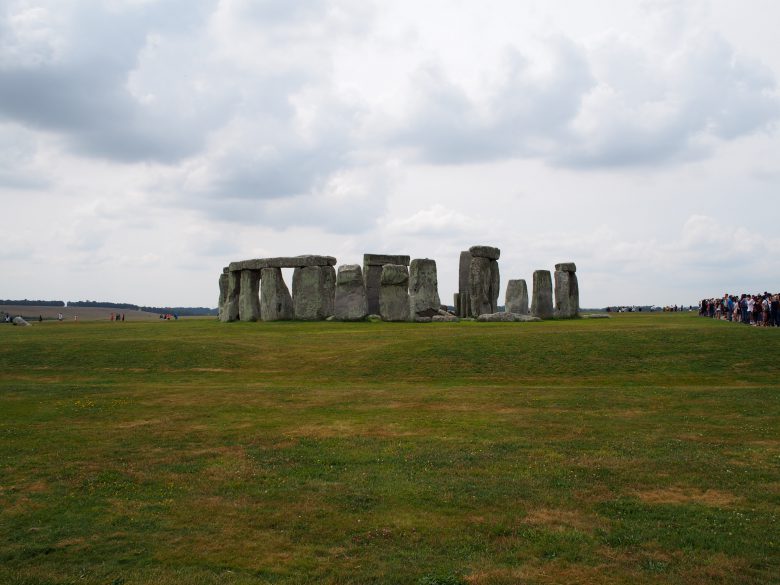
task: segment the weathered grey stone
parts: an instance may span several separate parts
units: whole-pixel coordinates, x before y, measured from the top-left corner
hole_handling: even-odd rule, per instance
[[[496,313],[480,315],[477,319],[477,321],[484,322],[537,322],[542,320],[540,318],[527,315],[522,315],[510,312],[496,312]]]
[[[12,319],[12,324],[16,326],[31,326],[31,324],[25,320],[25,319],[20,316],[17,316]]]
[[[381,316],[377,314],[369,314],[366,319],[367,321],[372,322],[381,322],[382,320]]]
[[[508,281],[505,300],[505,311],[523,315],[528,314],[529,310],[527,285],[525,280],[521,279]]]
[[[576,272],[576,266],[574,262],[568,262],[566,263],[560,263],[555,265],[555,271],[572,272]]]
[[[379,314],[379,299],[381,283],[382,266],[364,264],[363,270],[369,313],[375,314]]]
[[[324,282],[323,313],[326,317],[333,316],[335,309],[336,269],[332,266],[322,266]]]
[[[484,257],[473,257],[471,262],[470,271],[470,315],[476,315],[489,314],[494,312],[493,308],[491,287],[492,283],[490,266],[491,260]]]
[[[225,308],[222,315],[222,322],[231,322],[239,319],[239,307],[240,285],[240,272],[232,271],[228,275],[228,285],[227,296],[225,304]]]
[[[282,277],[282,273],[280,268],[273,267],[261,269],[261,294],[260,301],[261,307],[260,316],[263,321],[291,320],[293,317],[293,302],[288,288]]]
[[[438,290],[437,269],[435,260],[429,259],[413,259],[411,263],[409,274],[409,292],[410,312],[411,316],[424,316],[431,317],[440,310],[441,304]]]
[[[453,297],[453,301],[454,313],[459,316],[460,297],[460,293],[454,293]]]
[[[386,264],[400,265],[409,266],[410,262],[410,257],[406,255],[369,254],[364,254],[364,266],[383,266]]]
[[[225,268],[219,278],[219,290],[218,313],[219,320],[223,320],[223,314],[226,308],[228,293],[229,270]]]
[[[360,265],[340,265],[338,269],[335,297],[335,308],[334,313],[335,319],[345,321],[356,321],[365,319],[368,314],[368,304],[363,276]]]
[[[555,285],[555,315],[559,318],[571,318],[576,317],[579,311],[579,293],[577,276],[575,272],[563,271],[557,271],[554,273]]]
[[[260,270],[242,270],[240,273],[241,277],[239,299],[239,317],[241,321],[248,321],[252,322],[260,319],[261,310],[259,297],[260,289]]]
[[[337,262],[336,258],[331,256],[307,255],[290,257],[276,257],[244,260],[230,263],[229,268],[230,271],[238,271],[247,269],[252,270],[259,270],[270,267],[281,268],[297,268],[313,266],[335,266]]]
[[[546,270],[538,270],[533,273],[533,288],[531,310],[532,315],[541,319],[548,319],[553,317],[552,280],[550,271]]]
[[[457,311],[457,315],[462,318],[468,317],[472,316],[470,302],[470,293],[467,291],[462,291],[459,296],[459,306]]]
[[[383,266],[381,279],[380,298],[380,315],[384,321],[410,321],[410,312],[408,288],[408,268],[403,265],[396,265],[388,264]]]
[[[387,264],[383,266],[380,282],[382,287],[390,285],[402,285],[406,288],[408,288],[409,278],[409,271],[407,267],[402,265]]]
[[[431,318],[432,322],[457,322],[461,319],[454,315],[449,314],[447,315],[436,315]]]
[[[296,268],[293,274],[293,284],[292,288],[294,319],[299,320],[323,320],[333,313],[333,295],[335,287],[331,284],[335,282],[335,274],[331,275],[326,267],[316,266],[309,266],[300,268]]]
[[[401,265],[408,266],[410,262],[409,256],[405,255],[371,254],[364,254],[363,261],[363,272],[366,289],[366,293],[368,301],[369,313],[376,314],[380,312],[379,302],[381,282],[382,267],[386,264]]]
[[[414,322],[421,323],[428,323],[432,322],[432,317],[428,316],[415,316],[414,318]]]
[[[611,319],[610,315],[606,314],[584,314],[583,313],[582,318],[587,319]]]
[[[459,259],[459,293],[469,292],[469,289],[470,268],[472,257],[471,253],[468,251],[461,251]]]
[[[477,245],[469,248],[470,254],[474,257],[478,257],[487,258],[493,260],[498,260],[500,257],[500,250],[494,247],[481,245]]]
[[[500,274],[497,260],[490,260],[490,276],[491,280],[490,285],[490,296],[492,312],[496,312],[498,308],[498,300],[500,292]]]

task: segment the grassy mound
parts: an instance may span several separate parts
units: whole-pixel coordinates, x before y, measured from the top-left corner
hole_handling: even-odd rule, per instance
[[[780,576],[780,330],[743,327],[682,314],[625,314],[610,319],[520,324],[250,323],[221,324],[209,319],[153,323],[42,323],[30,328],[0,327],[0,583],[426,583],[772,583]]]

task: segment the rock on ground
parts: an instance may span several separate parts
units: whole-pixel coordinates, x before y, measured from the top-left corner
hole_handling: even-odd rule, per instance
[[[411,261],[409,280],[409,292],[410,312],[411,316],[423,316],[430,317],[438,313],[441,304],[438,292],[438,286],[436,262],[430,259],[415,259]]]
[[[552,280],[550,271],[546,270],[538,270],[533,273],[533,292],[531,310],[532,315],[541,319],[548,319],[553,317]]]
[[[408,286],[408,268],[403,265],[396,265],[388,264],[383,266],[381,279],[380,298],[380,315],[384,321],[410,321],[410,316]]]
[[[506,311],[523,315],[527,315],[529,311],[528,300],[528,294],[526,281],[522,279],[508,281],[505,300],[505,305]]]

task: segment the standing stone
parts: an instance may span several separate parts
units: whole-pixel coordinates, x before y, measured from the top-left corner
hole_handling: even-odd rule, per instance
[[[538,270],[533,273],[533,292],[531,308],[531,314],[536,317],[543,319],[548,319],[553,317],[552,281],[550,271],[546,270]]]
[[[454,293],[453,297],[453,301],[454,313],[457,317],[460,313],[460,293]]]
[[[579,294],[578,283],[576,273],[576,267],[574,263],[564,263],[556,265],[556,270],[554,275],[555,283],[555,315],[560,318],[571,318],[576,317],[579,311]]]
[[[456,314],[461,317],[467,317],[471,316],[470,309],[470,304],[468,301],[468,295],[470,291],[470,268],[472,257],[470,251],[461,251],[459,259],[459,285],[460,305],[456,307]]]
[[[491,274],[491,260],[483,257],[472,257],[470,268],[470,310],[471,314],[476,316],[493,313],[492,296],[491,287],[492,283]]]
[[[408,288],[409,277],[408,268],[404,265],[387,264],[383,268],[380,283],[380,291],[379,306],[381,318],[385,321],[410,321],[410,310]]]
[[[335,319],[345,321],[357,321],[365,319],[368,314],[368,304],[363,276],[360,265],[339,265],[336,283],[334,315]]]
[[[262,320],[267,321],[290,320],[293,318],[293,306],[292,299],[286,284],[283,279],[281,269],[279,268],[263,268],[261,271],[261,292],[260,303],[261,307],[260,314]]]
[[[435,260],[429,259],[416,259],[411,261],[409,276],[409,291],[410,317],[431,317],[439,314],[441,303],[438,291],[437,269]]]
[[[498,300],[500,292],[500,274],[497,260],[491,258],[490,265],[490,279],[491,277],[490,292],[491,308],[493,313],[497,312],[498,308]]]
[[[228,268],[224,268],[222,273],[219,278],[219,290],[218,313],[219,320],[223,320],[223,313],[225,312],[228,293],[228,288],[229,272]]]
[[[363,271],[369,310],[369,314],[379,314],[379,298],[380,294],[382,269],[385,264],[401,265],[408,266],[410,261],[409,256],[403,255],[371,254],[364,254],[363,265]]]
[[[294,319],[299,320],[323,320],[333,314],[333,294],[335,290],[335,273],[331,267],[313,266],[295,268],[293,275],[293,297]]]
[[[241,270],[241,278],[239,300],[239,316],[241,321],[256,321],[260,319],[261,310],[259,298],[260,278],[260,270]]]
[[[232,322],[239,319],[240,274],[238,271],[230,271],[228,274],[228,282],[227,297],[223,314],[222,319],[223,322]]]
[[[334,315],[335,309],[336,272],[335,268],[330,265],[322,267],[324,283],[323,292],[323,309],[322,311],[326,319]]]
[[[505,303],[505,311],[521,315],[527,315],[529,311],[527,285],[525,280],[521,279],[517,280],[509,280],[506,292]]]

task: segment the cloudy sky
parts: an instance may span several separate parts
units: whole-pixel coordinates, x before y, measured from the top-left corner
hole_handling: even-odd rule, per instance
[[[363,252],[400,253],[437,259],[442,300],[449,300],[457,287],[458,252],[476,243],[501,247],[501,279],[530,278],[533,270],[570,260],[577,262],[583,305],[688,303],[726,291],[780,289],[780,37],[780,4],[774,0],[712,1],[408,0],[163,0],[42,1],[0,0],[0,297],[108,300],[160,305],[216,305],[218,273],[229,261],[255,257],[316,253],[336,256],[340,263],[361,263]]]

